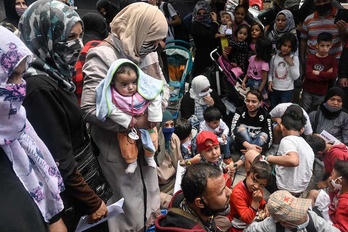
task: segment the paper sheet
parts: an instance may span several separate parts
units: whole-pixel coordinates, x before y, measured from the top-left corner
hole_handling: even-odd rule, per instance
[[[122,209],[124,201],[124,198],[121,199],[115,203],[112,204],[108,206],[107,205],[108,211],[107,217],[104,218],[97,222],[93,224],[88,224],[88,216],[82,216],[75,231],[76,232],[80,232],[86,230],[99,224],[120,214],[120,213],[124,213],[123,209]]]
[[[176,176],[176,182],[175,180],[174,190],[173,194],[174,194],[178,191],[181,190],[181,182],[183,174],[185,173],[186,167],[184,167],[180,166],[180,160],[178,160]]]
[[[322,137],[325,141],[326,143],[331,142],[329,143],[333,143],[333,145],[340,144],[342,143],[336,138],[328,132],[325,130],[324,130],[320,133],[320,137]]]

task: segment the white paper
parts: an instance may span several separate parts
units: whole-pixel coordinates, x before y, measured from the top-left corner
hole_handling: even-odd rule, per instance
[[[320,137],[322,137],[325,141],[326,143],[330,142],[331,144],[333,141],[333,145],[339,144],[343,144],[340,141],[328,132],[325,130],[324,130],[320,133]]]
[[[124,201],[124,198],[121,199],[115,203],[112,204],[108,206],[107,205],[108,211],[107,217],[104,218],[97,222],[93,224],[89,224],[88,221],[88,216],[82,216],[75,231],[76,232],[80,232],[86,230],[99,224],[118,215],[125,212],[122,209]]]
[[[185,173],[186,167],[184,167],[180,166],[180,160],[178,160],[176,176],[176,178],[175,182],[173,196],[177,191],[181,190],[181,183],[183,174]]]

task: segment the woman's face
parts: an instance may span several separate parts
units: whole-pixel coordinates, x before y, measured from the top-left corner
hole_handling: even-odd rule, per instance
[[[18,8],[27,8],[27,5],[24,0],[16,0],[15,3],[15,7]]]
[[[26,59],[23,59],[20,63],[12,72],[8,79],[7,83],[10,84],[21,84],[22,82],[22,76],[23,74],[26,70]]]
[[[259,106],[260,102],[260,101],[257,97],[256,95],[250,93],[246,96],[245,103],[247,108],[249,112],[253,112],[257,110]]]
[[[253,25],[251,28],[251,37],[252,39],[256,39],[260,37],[261,33],[261,29],[260,29],[259,25]]]
[[[343,104],[342,98],[339,96],[335,96],[331,97],[331,98],[327,100],[328,105],[333,108],[341,108]]]
[[[285,27],[287,22],[286,18],[284,14],[279,14],[276,20],[276,26],[278,30],[283,30]]]
[[[79,22],[77,23],[76,23],[74,27],[72,29],[67,40],[68,41],[74,40],[78,39],[82,37],[82,32],[83,32],[81,23]]]
[[[170,121],[165,122],[162,127],[165,128],[173,128],[174,126],[174,121],[172,120],[168,120]]]

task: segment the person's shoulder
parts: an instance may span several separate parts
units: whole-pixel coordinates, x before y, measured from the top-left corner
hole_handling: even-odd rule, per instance
[[[25,79],[27,87],[27,95],[31,95],[29,94],[34,91],[39,91],[43,90],[48,91],[58,90],[59,88],[56,82],[47,75],[43,74],[32,75],[28,74],[30,75],[25,75],[24,79]]]
[[[246,191],[245,187],[244,186],[243,180],[242,180],[238,183],[237,183],[233,189],[232,194],[232,195],[236,196],[234,195],[240,195],[245,193]]]

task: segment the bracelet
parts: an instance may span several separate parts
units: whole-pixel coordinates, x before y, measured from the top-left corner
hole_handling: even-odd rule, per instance
[[[256,212],[258,212],[258,210],[254,209],[250,204],[250,208]]]
[[[190,166],[192,164],[190,160],[187,160],[186,162],[186,166]]]

